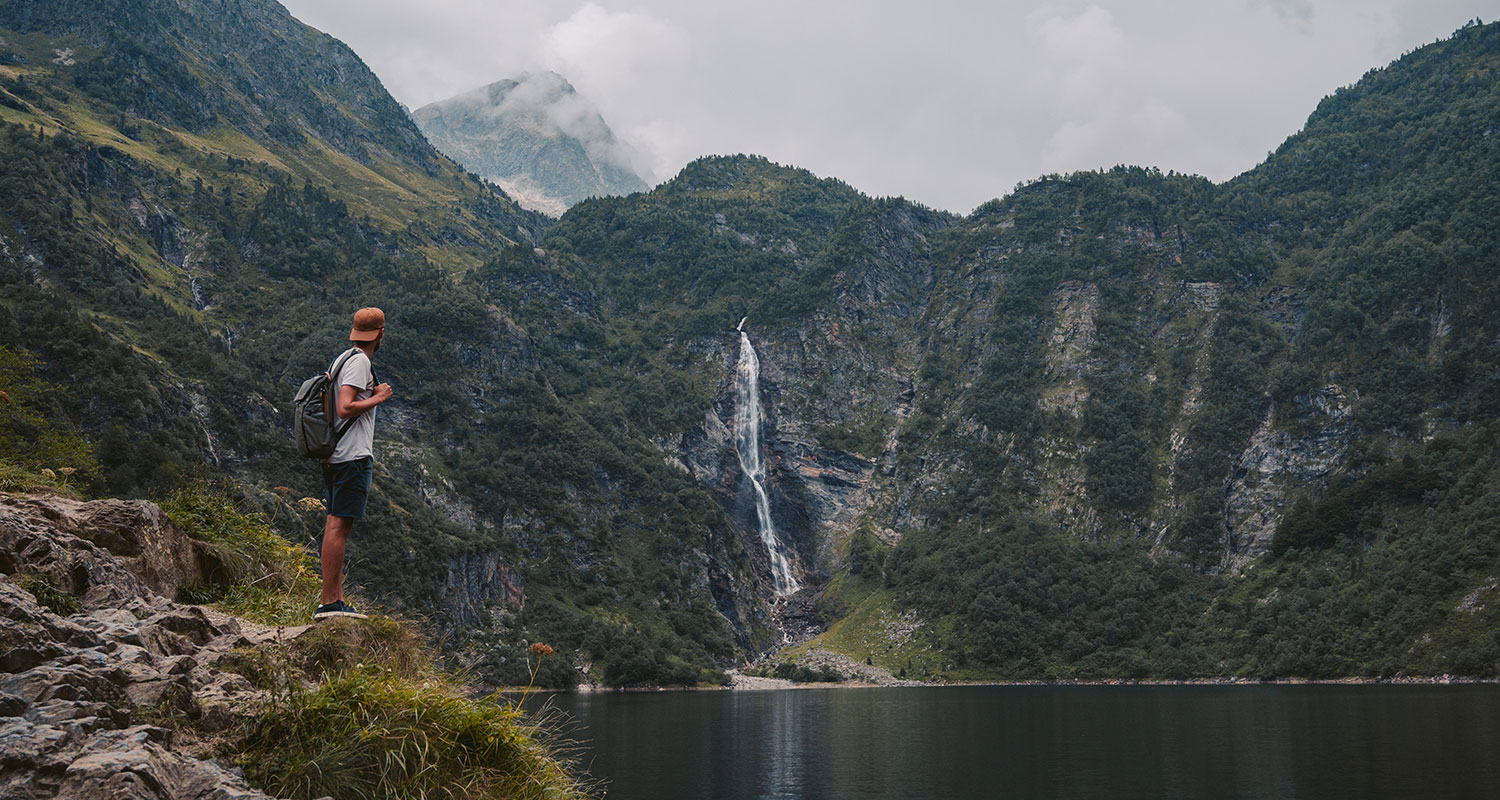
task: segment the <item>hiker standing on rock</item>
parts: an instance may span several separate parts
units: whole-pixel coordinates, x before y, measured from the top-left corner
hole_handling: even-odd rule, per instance
[[[326,490],[327,517],[321,550],[322,594],[314,619],[334,617],[366,617],[343,601],[343,565],[346,543],[355,521],[363,518],[373,475],[374,408],[392,397],[390,384],[376,382],[371,359],[380,348],[385,328],[385,315],[380,308],[366,307],[355,312],[350,339],[355,346],[340,356],[333,370],[337,379],[336,412],[339,420],[348,426],[339,437],[333,452],[322,466]]]

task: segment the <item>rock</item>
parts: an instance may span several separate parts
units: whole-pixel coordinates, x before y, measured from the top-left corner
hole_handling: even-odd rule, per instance
[[[196,659],[190,655],[182,655],[163,659],[160,665],[161,670],[167,675],[182,675],[191,673],[197,665]]]
[[[46,664],[0,681],[0,690],[15,695],[32,704],[56,699],[67,700],[87,700],[119,704],[125,700],[119,674],[94,672],[80,666],[60,666]]]
[[[524,583],[519,573],[495,552],[458,556],[449,559],[448,574],[439,592],[439,601],[458,625],[475,625],[481,622],[484,609],[497,604],[518,611],[525,607]]]
[[[0,560],[85,596],[86,612],[63,619],[7,577],[0,574],[0,798],[102,797],[195,799],[262,798],[237,771],[176,752],[169,729],[131,724],[144,708],[154,717],[207,720],[195,730],[227,731],[244,718],[230,705],[231,699],[256,691],[246,678],[211,666],[234,647],[254,645],[234,618],[171,602],[161,595],[193,575],[193,562],[161,551],[182,546],[181,534],[151,504],[112,502],[89,504],[51,498],[21,499],[0,495]]]
[[[157,656],[173,657],[193,653],[220,635],[220,630],[199,608],[186,606],[177,606],[168,610],[157,613],[139,623],[135,630],[135,639],[147,650]]]
[[[169,701],[174,695],[186,693],[190,695],[191,690],[186,686],[186,682],[180,679],[158,679],[160,680],[144,681],[130,684],[125,690],[131,702],[137,706],[153,706]]]
[[[144,726],[103,734],[92,742],[88,752],[68,765],[59,787],[58,796],[198,800],[255,800],[268,797],[249,788],[243,778],[212,760],[199,761],[175,753],[163,746],[170,738],[164,729]]]
[[[80,722],[89,721],[86,727],[90,730],[101,725],[112,727],[120,727],[128,724],[131,715],[127,710],[105,703],[82,701],[53,701],[30,707],[25,714],[25,718],[32,723],[66,728],[69,722]]]
[[[0,494],[0,559],[15,565],[12,570],[41,574],[62,589],[81,598],[85,608],[116,607],[133,598],[159,596],[172,597],[184,583],[206,583],[213,568],[202,544],[192,540],[155,505],[144,501],[106,500],[83,502],[52,496],[19,498]]]
[[[1230,539],[1230,571],[1239,572],[1270,549],[1276,528],[1284,512],[1282,506],[1289,487],[1317,485],[1344,460],[1350,448],[1353,433],[1346,396],[1338,386],[1329,386],[1297,400],[1310,411],[1299,435],[1275,429],[1270,412],[1263,418],[1236,462],[1228,486],[1225,517]]]
[[[67,732],[54,726],[44,724],[40,725],[25,719],[12,717],[0,720],[0,764],[10,769],[18,767],[39,767],[49,763],[48,754],[64,746],[70,738]]]
[[[21,589],[8,579],[0,580],[0,644],[7,643],[12,646],[28,646],[44,650],[56,644],[65,644],[77,647],[91,647],[101,643],[99,637],[86,627],[51,613],[39,605],[31,594]]]
[[[155,615],[144,621],[143,631],[169,632],[184,637],[195,645],[202,646],[220,634],[220,630],[209,619],[200,608],[188,606],[180,606]],[[143,632],[143,637],[149,638],[149,634]]]
[[[0,672],[14,673],[24,671],[50,660],[51,656],[34,648],[22,646],[10,649],[0,656]]]
[[[0,692],[0,717],[6,717],[19,716],[28,708],[28,703],[16,695]]]

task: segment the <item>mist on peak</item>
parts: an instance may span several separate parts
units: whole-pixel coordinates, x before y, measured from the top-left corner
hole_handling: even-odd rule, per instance
[[[650,189],[639,152],[615,136],[595,106],[559,74],[545,70],[502,80],[420,107],[412,116],[433,145],[475,174],[498,185],[525,207],[555,215],[590,196],[623,195]]]

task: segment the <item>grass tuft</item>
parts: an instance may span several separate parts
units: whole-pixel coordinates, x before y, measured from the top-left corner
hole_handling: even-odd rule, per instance
[[[570,776],[533,738],[526,736],[516,710],[497,702],[478,702],[451,695],[440,686],[392,679],[389,672],[369,667],[329,676],[311,688],[290,693],[263,709],[253,720],[252,733],[245,743],[252,754],[245,762],[247,773],[270,793],[296,798],[425,798],[448,797],[562,798],[581,795]]]
[[[426,644],[411,625],[387,617],[373,616],[367,620],[327,620],[297,637],[292,648],[295,664],[309,675],[335,674],[371,667],[404,678],[429,678],[434,658]]]
[[[254,784],[271,794],[294,798],[324,797],[374,799],[421,798],[583,798],[588,792],[548,748],[545,733],[524,721],[518,708],[495,697],[470,698],[457,680],[435,668],[427,646],[409,625],[388,618],[324,622],[304,633],[270,660],[262,652],[246,652],[229,664],[268,693],[245,725],[243,737],[229,744]]]
[[[320,595],[320,579],[311,555],[279,536],[261,514],[245,511],[226,491],[208,483],[196,483],[180,489],[158,504],[192,538],[204,542],[218,569],[209,584],[184,587],[179,594],[180,601],[212,604],[237,616],[267,625],[288,625],[306,623]]]
[[[82,612],[82,608],[78,599],[55,584],[49,576],[32,573],[18,573],[11,576],[14,583],[20,588],[32,594],[38,603],[54,613],[64,617]]]

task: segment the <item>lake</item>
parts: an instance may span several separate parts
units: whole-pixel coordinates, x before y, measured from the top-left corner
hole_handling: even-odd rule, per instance
[[[828,798],[834,800],[944,798],[1500,798],[1500,686],[1297,685],[1293,686],[1049,686],[829,689],[557,695],[540,699],[561,712],[589,775],[604,781],[609,800]]]

